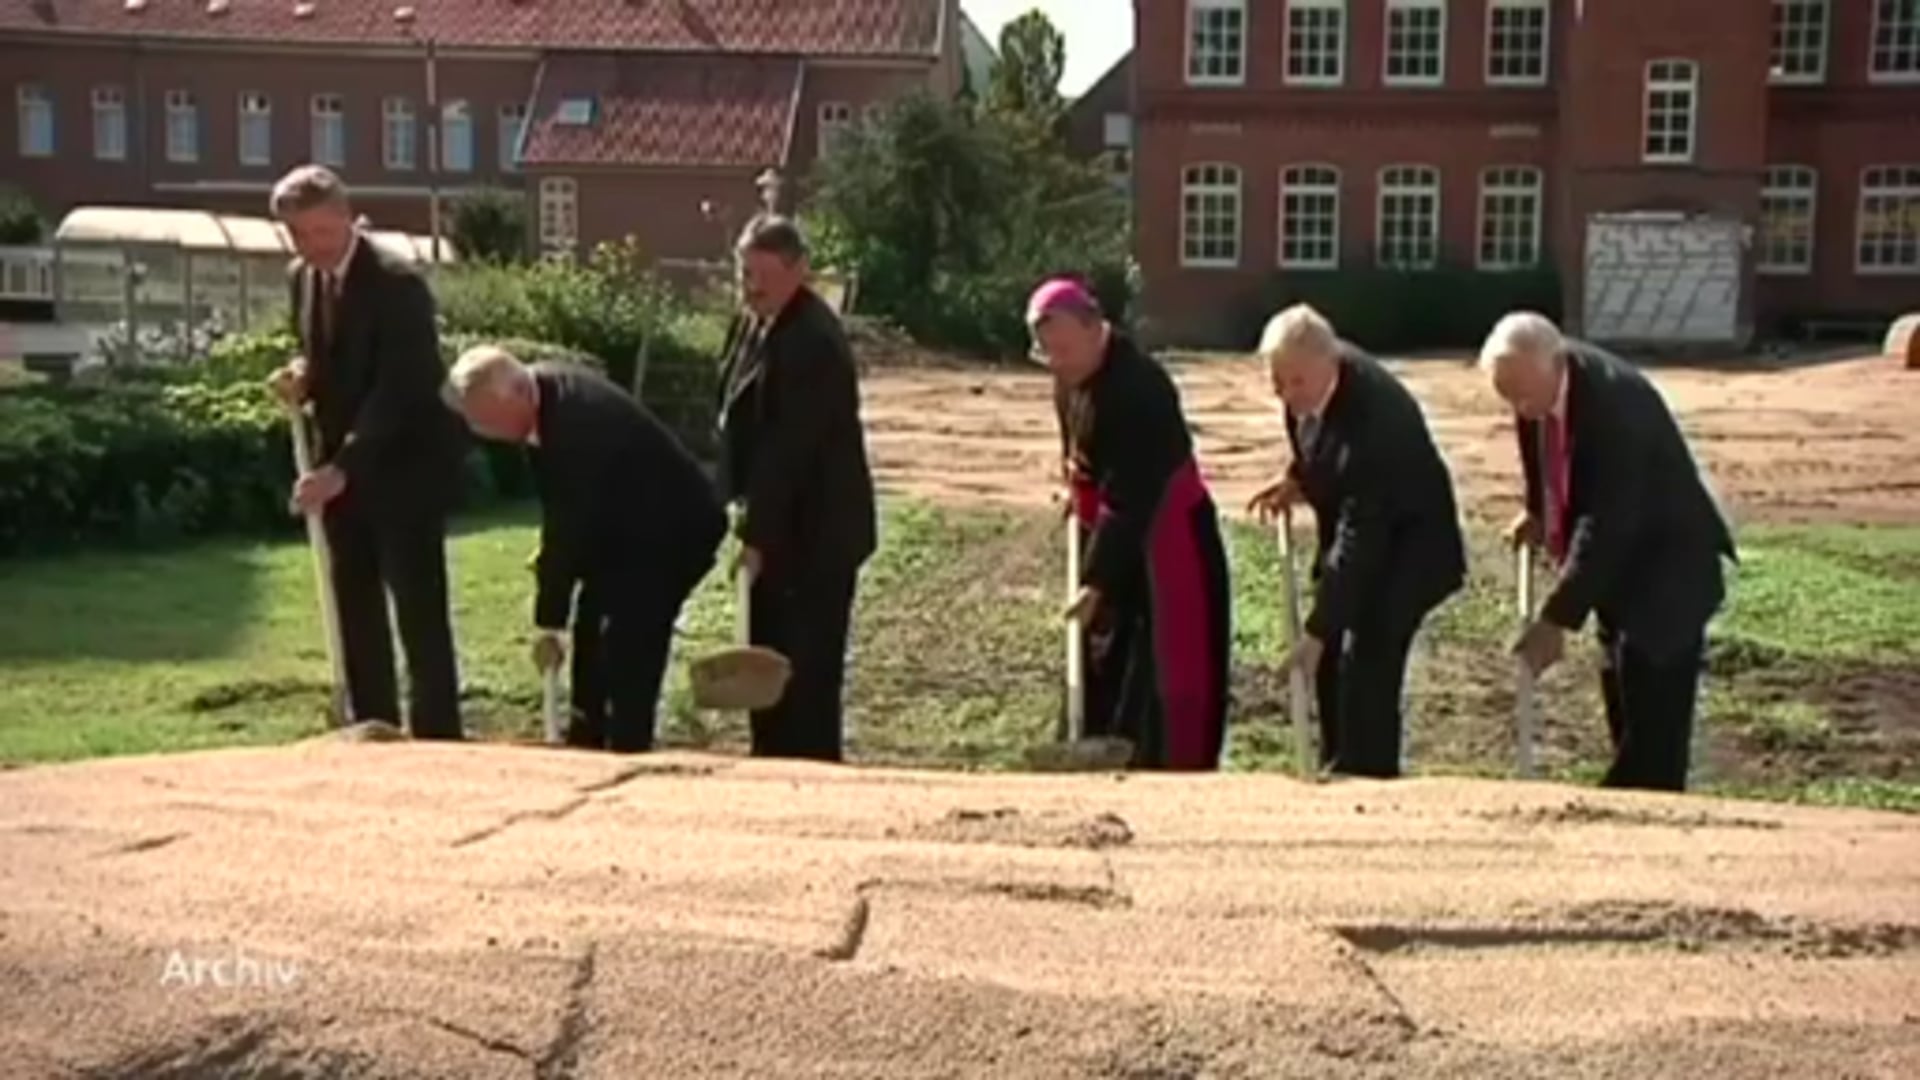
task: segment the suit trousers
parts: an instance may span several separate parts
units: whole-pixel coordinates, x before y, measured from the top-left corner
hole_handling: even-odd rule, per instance
[[[1403,720],[1401,708],[1408,658],[1419,623],[1389,619],[1363,608],[1360,620],[1325,645],[1315,677],[1315,693],[1321,737],[1320,766],[1340,775],[1389,779],[1401,775]]]
[[[670,658],[674,627],[687,600],[711,567],[711,557],[696,568],[664,571],[634,580],[590,579],[581,586],[572,630],[571,701],[574,713],[567,740],[573,746],[624,753],[644,753],[654,748],[658,705]]]
[[[791,675],[781,700],[771,708],[751,713],[752,756],[840,761],[844,755],[843,692],[846,661],[859,568],[798,567],[784,574],[766,574],[755,580],[750,594],[752,643],[782,653],[791,663]]]
[[[459,739],[463,737],[445,555],[446,517],[442,510],[416,505],[367,505],[351,488],[328,505],[322,519],[329,545],[349,699],[355,720],[401,721],[388,606],[389,594],[408,668],[408,729],[416,739]]]
[[[1603,651],[1601,678],[1607,723],[1615,757],[1601,785],[1607,787],[1680,792],[1686,789],[1698,691],[1705,650],[1704,629],[1680,649],[1655,654],[1637,646],[1632,637],[1602,622],[1599,635]]]

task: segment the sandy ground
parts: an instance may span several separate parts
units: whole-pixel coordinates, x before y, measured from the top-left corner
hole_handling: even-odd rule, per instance
[[[1651,373],[1674,407],[1722,499],[1743,520],[1920,522],[1920,372],[1903,371],[1889,359],[1856,357],[1734,369],[1659,367]],[[1042,373],[879,368],[868,374],[863,390],[871,448],[880,480],[892,489],[949,501],[1030,504],[1048,499],[1057,469],[1058,442],[1048,385]],[[1260,365],[1225,357],[1177,362],[1178,377],[1203,464],[1224,510],[1235,513],[1285,459],[1284,436]],[[1464,506],[1472,516],[1509,515],[1518,507],[1519,467],[1511,422],[1477,371],[1461,358],[1433,358],[1393,363],[1421,400],[1456,478]]]
[[[1883,815],[1587,792],[1535,785],[1422,781],[1304,786],[1282,777],[936,776],[665,755],[635,761],[531,748],[347,744],[329,740],[290,749],[222,752],[19,770],[0,776],[0,1076],[11,1077],[844,1077],[1810,1077],[1920,1076],[1920,820]]]

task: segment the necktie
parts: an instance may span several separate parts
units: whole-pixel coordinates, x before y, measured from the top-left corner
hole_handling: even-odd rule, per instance
[[[1301,418],[1298,427],[1298,436],[1302,456],[1310,456],[1313,452],[1321,427],[1322,420],[1318,414],[1309,414]]]
[[[1567,518],[1570,502],[1570,455],[1567,443],[1564,417],[1550,414],[1541,421],[1543,448],[1543,474],[1547,498],[1546,536],[1549,554],[1557,561],[1565,558],[1567,544]]]

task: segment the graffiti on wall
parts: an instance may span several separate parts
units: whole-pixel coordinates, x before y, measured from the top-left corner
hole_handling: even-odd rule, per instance
[[[1670,215],[1597,215],[1588,219],[1585,252],[1584,335],[1598,341],[1711,343],[1734,342],[1740,339],[1739,320],[1743,227],[1738,220],[1675,217]]]

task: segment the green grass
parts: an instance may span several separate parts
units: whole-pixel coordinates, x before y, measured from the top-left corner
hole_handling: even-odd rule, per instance
[[[318,629],[310,558],[303,544],[217,543],[158,553],[99,553],[0,564],[0,762],[15,764],[288,740],[324,731],[326,665]],[[1920,535],[1920,528],[1745,528],[1731,600],[1713,629],[1713,673],[1703,697],[1695,783],[1713,793],[1920,811]],[[908,502],[886,504],[881,552],[863,576],[848,690],[852,753],[861,761],[980,768],[1014,767],[1028,746],[1052,738],[1059,712],[1060,532],[1052,515],[948,511]],[[1511,669],[1501,650],[1513,626],[1511,565],[1498,549],[1477,548],[1469,588],[1435,615],[1419,644],[1409,683],[1409,758],[1427,774],[1505,775],[1510,757]],[[522,563],[536,541],[532,514],[526,510],[465,522],[452,544],[456,623],[470,726],[492,737],[535,734],[539,686],[524,655],[531,580]],[[1235,706],[1229,765],[1236,769],[1289,768],[1293,757],[1278,659],[1285,638],[1280,569],[1268,532],[1237,526],[1228,533],[1235,574]],[[1591,649],[1582,643],[1543,687],[1543,767],[1556,778],[1592,783],[1607,758]],[[737,749],[745,739],[736,719],[693,710],[677,663],[668,692],[662,733],[670,744]],[[694,597],[678,658],[728,642],[732,626],[730,590],[716,572]]]

